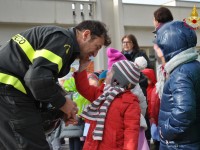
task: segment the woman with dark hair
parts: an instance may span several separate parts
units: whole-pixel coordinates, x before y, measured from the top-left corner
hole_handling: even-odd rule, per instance
[[[155,29],[158,28],[160,28],[161,25],[167,22],[172,21],[173,21],[173,16],[171,12],[168,8],[164,7],[162,7],[158,8],[158,9],[154,11],[154,18],[153,23],[155,27]]]
[[[147,68],[151,68],[150,66],[150,62],[148,57],[144,51],[140,50],[136,37],[132,34],[128,34],[124,36],[123,35],[121,42],[122,40],[122,55],[123,53],[125,57],[129,60],[133,62],[134,62],[137,57],[142,56],[147,60]]]

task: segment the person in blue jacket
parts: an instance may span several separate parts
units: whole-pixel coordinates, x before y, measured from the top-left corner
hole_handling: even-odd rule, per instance
[[[197,59],[198,55],[195,48],[197,43],[197,37],[195,31],[183,22],[181,21],[173,21],[163,25],[163,26],[156,31],[156,37],[154,41],[154,48],[159,58],[162,59],[162,66],[158,70],[158,81],[157,88],[160,99],[161,97],[161,102],[159,116],[159,120],[160,146],[160,150],[200,150],[200,132],[199,128],[200,124],[200,63]]]

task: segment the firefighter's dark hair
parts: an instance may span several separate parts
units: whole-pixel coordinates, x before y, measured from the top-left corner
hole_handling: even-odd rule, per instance
[[[105,46],[109,46],[111,43],[111,39],[108,34],[108,30],[106,29],[106,25],[103,23],[99,21],[95,20],[87,20],[83,21],[76,26],[75,29],[80,30],[78,31],[89,30],[91,31],[91,36],[96,36],[100,37],[103,36],[105,40],[104,43]]]

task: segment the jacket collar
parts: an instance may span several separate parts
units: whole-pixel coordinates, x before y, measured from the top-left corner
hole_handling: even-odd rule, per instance
[[[80,48],[77,40],[76,33],[76,29],[75,28],[71,28],[70,27],[69,32],[73,40],[74,44],[73,43],[74,48],[73,53],[80,53]]]

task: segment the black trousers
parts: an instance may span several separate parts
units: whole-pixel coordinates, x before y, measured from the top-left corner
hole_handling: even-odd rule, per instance
[[[84,141],[80,141],[80,137],[75,137],[77,138],[69,138],[69,144],[70,150],[82,150],[84,143]]]
[[[11,91],[5,88],[0,87],[0,142],[0,150],[48,150],[50,149],[45,136],[42,125],[41,118],[39,111],[37,110],[34,102],[35,100],[15,90],[11,90]]]

